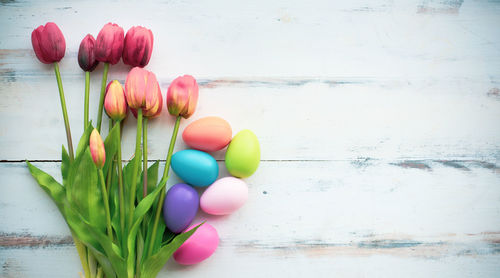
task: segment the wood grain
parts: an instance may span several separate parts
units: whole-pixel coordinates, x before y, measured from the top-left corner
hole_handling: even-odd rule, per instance
[[[199,213],[197,220],[206,219],[219,230],[221,244],[213,257],[196,266],[183,267],[169,261],[158,277],[498,277],[500,273],[500,57],[500,5],[499,1],[427,0],[393,1],[386,0],[320,1],[158,1],[145,3],[136,1],[13,1],[0,1],[0,195],[0,277],[76,277],[81,268],[66,225],[55,206],[29,175],[23,160],[29,159],[44,170],[58,177],[61,145],[66,142],[52,68],[37,62],[31,48],[30,34],[35,27],[48,21],[55,21],[66,35],[67,51],[61,67],[74,142],[81,132],[84,77],[76,62],[78,44],[88,32],[95,36],[104,23],[112,21],[126,28],[140,24],[152,29],[155,36],[155,45],[149,69],[157,74],[164,94],[173,78],[184,73],[194,74],[200,85],[199,106],[195,115],[181,124],[181,130],[192,121],[208,115],[222,116],[231,123],[234,133],[246,128],[253,130],[260,140],[263,160],[257,173],[246,180],[250,188],[250,199],[242,209],[230,216],[214,217]],[[173,121],[165,112],[151,123],[148,146],[150,159],[165,159]],[[135,123],[130,116],[124,131],[124,160],[132,157]],[[102,64],[91,76],[91,118],[95,119]],[[129,68],[121,63],[111,68],[110,79],[124,80]],[[223,165],[224,151],[212,154],[218,159],[222,177],[228,175]],[[179,139],[177,150],[187,148]],[[180,181],[174,176],[168,186]]]

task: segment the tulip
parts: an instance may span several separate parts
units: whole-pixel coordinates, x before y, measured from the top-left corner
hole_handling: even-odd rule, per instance
[[[168,89],[167,96],[167,107],[170,114],[174,116],[181,116],[186,119],[190,117],[194,112],[197,104],[198,96],[198,86],[196,80],[192,76],[188,75],[184,75],[176,78],[170,85]]]
[[[94,128],[90,136],[89,143],[90,150],[93,161],[97,168],[101,169],[104,165],[106,159],[106,155],[103,141],[98,131]]]
[[[158,100],[156,105],[148,110],[144,110],[143,112],[143,116],[150,119],[158,117],[161,114],[163,105],[163,98],[160,91],[157,92],[159,92],[158,96]],[[137,110],[131,108],[132,114],[133,114],[136,119],[137,117]]]
[[[129,73],[126,79],[125,86],[125,93],[127,102],[129,106],[134,109],[142,109],[143,111],[153,109],[158,103],[158,95],[161,95],[161,90],[155,75],[151,72],[144,69],[138,67],[134,67]]]
[[[61,31],[57,25],[52,22],[48,22],[45,26],[41,25],[33,31],[31,37],[33,48],[37,57],[42,63],[49,64],[53,63],[58,62],[64,57],[66,48],[65,39]]]
[[[53,63],[58,87],[61,105],[65,127],[70,161],[73,161],[74,155],[71,134],[69,120],[65,100],[63,87],[59,69],[58,62],[64,57],[66,46],[64,36],[56,24],[52,22],[48,22],[45,26],[41,25],[33,31],[31,36],[33,48],[37,58],[43,63],[48,64]]]
[[[96,58],[95,51],[96,41],[92,35],[88,34],[81,42],[79,49],[78,56],[78,62],[83,71],[88,72],[92,72],[97,66],[99,62]]]
[[[121,58],[124,44],[124,32],[122,28],[116,24],[108,23],[102,28],[97,37],[96,44],[96,59],[101,62],[109,63],[113,65],[119,62],[120,58]]]
[[[124,90],[122,86],[118,80],[114,80],[109,83],[106,90],[106,94],[104,104],[105,110],[108,116],[112,119],[116,121],[121,121],[126,117],[128,108],[126,103]]]
[[[148,29],[140,26],[136,26],[129,29],[125,37],[123,53],[123,62],[128,65],[135,67],[142,67],[146,66],[149,62],[152,53],[153,45],[153,36],[152,31]]]
[[[122,28],[116,24],[108,23],[102,28],[97,37],[96,44],[96,59],[99,61],[104,62],[104,68],[102,80],[101,85],[101,92],[100,96],[97,120],[97,129],[100,131],[102,121],[103,105],[107,81],[107,77],[109,68],[109,63],[113,65],[119,62],[122,55],[124,42],[124,32]]]

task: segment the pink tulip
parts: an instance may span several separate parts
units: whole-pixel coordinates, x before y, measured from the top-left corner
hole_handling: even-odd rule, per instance
[[[163,103],[163,99],[160,91],[157,92],[159,92],[158,97],[158,101],[156,105],[148,110],[144,110],[143,112],[143,116],[152,119],[150,118],[154,118],[160,115],[162,110]],[[131,108],[132,114],[133,114],[136,119],[137,117],[137,110]]]
[[[102,168],[104,165],[106,158],[106,156],[104,144],[102,139],[97,129],[94,129],[91,134],[90,137],[89,144],[91,155],[95,165],[96,165],[98,169]]]
[[[153,45],[153,33],[148,29],[140,26],[136,26],[129,29],[125,37],[123,53],[123,62],[128,65],[135,66],[142,67],[146,66],[149,62],[152,53]]]
[[[184,75],[176,78],[170,85],[168,89],[167,96],[167,107],[170,114],[174,116],[181,116],[187,119],[194,113],[197,104],[198,96],[198,86],[196,80],[192,76],[188,75]]]
[[[64,57],[66,48],[65,39],[61,31],[56,24],[52,22],[48,22],[45,26],[41,25],[33,31],[31,37],[33,48],[37,57],[42,63],[49,64],[60,61]]]
[[[104,107],[107,114],[110,118],[116,121],[119,121],[125,118],[127,114],[127,104],[125,98],[125,93],[123,88],[119,81],[113,79],[108,85],[106,89],[106,94],[104,102]]]
[[[129,73],[126,79],[125,88],[125,94],[127,102],[130,108],[137,109],[141,109],[144,111],[149,110],[153,108],[158,105],[159,95],[161,96],[161,90],[155,75],[151,72],[144,69],[138,67],[134,67]]]
[[[82,41],[79,48],[78,57],[78,62],[80,67],[85,71],[92,72],[97,66],[99,62],[99,61],[96,60],[95,49],[96,41],[94,37],[92,35],[88,34]]]
[[[122,28],[116,24],[108,23],[102,28],[97,37],[96,42],[96,59],[101,62],[105,62],[109,63],[113,65],[119,62],[122,55],[124,42],[124,32]]]

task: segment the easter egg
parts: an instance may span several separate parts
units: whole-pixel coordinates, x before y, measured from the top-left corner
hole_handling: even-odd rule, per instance
[[[173,233],[179,233],[186,229],[192,222],[197,212],[199,205],[199,197],[197,191],[187,184],[180,183],[171,187],[167,192],[163,206],[163,217],[166,225]]]
[[[217,178],[219,170],[216,160],[210,154],[197,150],[184,150],[177,152],[172,156],[171,165],[174,172],[186,183],[194,186],[203,187],[212,184]]]
[[[260,160],[260,148],[258,140],[255,134],[249,130],[243,130],[234,136],[226,151],[225,160],[226,167],[230,174],[237,177],[247,177],[253,174],[258,167]]]
[[[200,199],[200,206],[203,211],[209,214],[216,215],[225,215],[230,214],[242,207],[248,198],[248,188],[246,184],[243,180],[233,177],[226,177],[221,179],[220,179],[215,182],[205,190]]]
[[[219,243],[219,237],[217,232],[215,228],[208,223],[204,223],[189,238],[174,252],[173,257],[176,262],[183,265],[190,265],[198,263],[206,259],[212,255],[215,251]],[[196,226],[195,224],[188,229],[188,231]]]
[[[192,148],[208,152],[218,151],[228,145],[232,137],[232,130],[228,122],[219,117],[206,117],[195,121],[188,125],[184,130],[182,136],[184,142]]]

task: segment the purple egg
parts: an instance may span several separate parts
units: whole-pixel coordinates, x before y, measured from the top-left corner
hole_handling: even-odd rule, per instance
[[[180,233],[190,225],[194,218],[198,210],[199,204],[199,197],[197,191],[187,184],[179,183],[170,188],[166,195],[163,207],[163,217],[167,227],[174,233]]]

